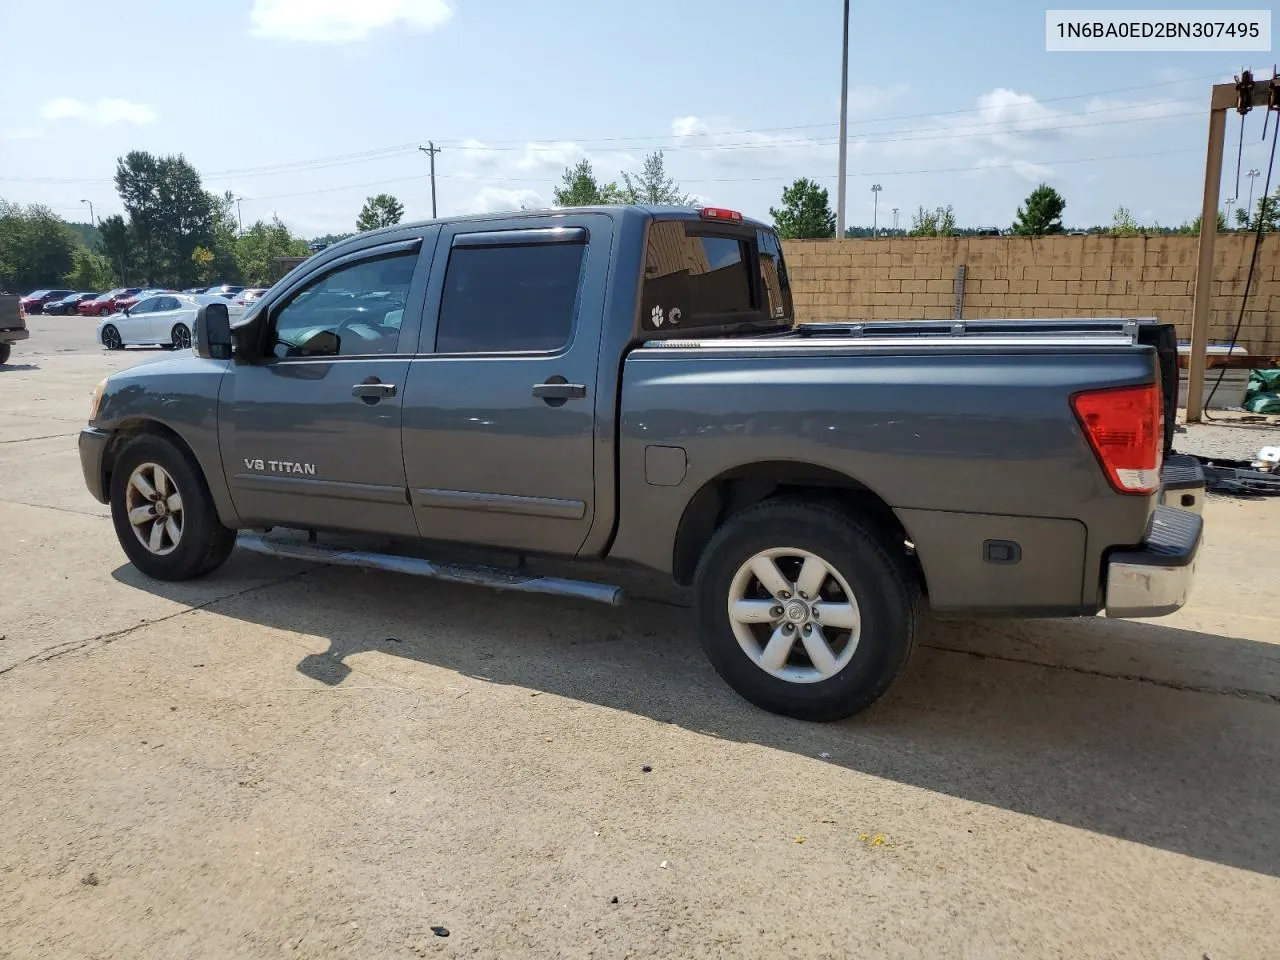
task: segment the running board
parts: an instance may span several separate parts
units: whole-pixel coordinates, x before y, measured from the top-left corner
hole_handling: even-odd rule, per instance
[[[243,549],[270,556],[344,566],[351,566],[426,577],[445,581],[490,587],[495,589],[563,596],[600,602],[613,606],[620,606],[626,597],[622,588],[600,583],[551,577],[521,575],[495,567],[447,563],[381,553],[330,548],[308,543],[267,540],[256,534],[240,533],[236,544]]]

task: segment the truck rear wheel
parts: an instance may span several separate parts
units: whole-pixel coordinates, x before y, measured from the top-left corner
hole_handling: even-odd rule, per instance
[[[132,564],[147,576],[166,581],[188,580],[206,575],[223,564],[234,547],[236,532],[220,522],[205,480],[186,452],[164,437],[149,435],[134,440],[118,455],[111,475],[111,512],[118,540]]]
[[[886,692],[908,661],[918,630],[919,598],[902,561],[894,558],[869,527],[837,508],[801,500],[781,499],[764,501],[739,513],[715,533],[702,557],[694,580],[696,619],[705,652],[720,676],[745,699],[771,712],[813,721],[834,721],[864,710]]]
[[[6,364],[10,358],[11,352],[11,344],[5,343],[0,345],[0,364]]]

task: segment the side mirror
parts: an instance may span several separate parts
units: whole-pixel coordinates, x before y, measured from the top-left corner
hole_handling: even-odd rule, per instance
[[[126,306],[122,310],[122,311],[125,316],[129,316],[130,314],[130,308]]]
[[[226,360],[232,357],[232,339],[228,307],[222,303],[212,303],[203,306],[198,310],[194,324],[193,353],[197,356],[212,359]]]

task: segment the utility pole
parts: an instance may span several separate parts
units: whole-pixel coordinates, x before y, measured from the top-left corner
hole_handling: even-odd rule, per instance
[[[432,207],[432,217],[434,220],[437,216],[436,191],[435,168],[435,155],[442,150],[435,147],[433,141],[429,141],[429,145],[426,147],[419,146],[419,150],[429,155],[430,161],[430,172]]]
[[[845,234],[846,216],[846,187],[848,62],[849,0],[843,0],[843,27],[839,140],[839,163],[837,201],[837,237],[843,238]]]
[[[873,239],[878,235],[878,195],[882,188],[880,184],[876,183],[871,186],[871,190],[873,193]]]

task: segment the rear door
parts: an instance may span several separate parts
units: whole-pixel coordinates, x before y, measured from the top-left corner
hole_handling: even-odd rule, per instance
[[[427,293],[420,353],[412,362],[407,385],[404,428],[406,475],[422,537],[565,555],[578,552],[594,518],[598,351],[614,228],[613,218],[598,213],[459,224],[442,230],[431,284]]]
[[[321,265],[283,290],[281,299],[267,307],[263,344],[267,355],[257,362],[234,365],[223,380],[220,397],[220,442],[223,464],[237,512],[246,523],[415,536],[417,528],[407,494],[401,444],[402,404],[411,351],[417,344],[423,291],[437,227],[432,226],[415,238],[366,248]]]
[[[171,342],[172,327],[180,317],[181,302],[175,297],[171,296],[162,296],[157,298],[155,309],[149,314],[149,336],[154,342],[165,343]]]

